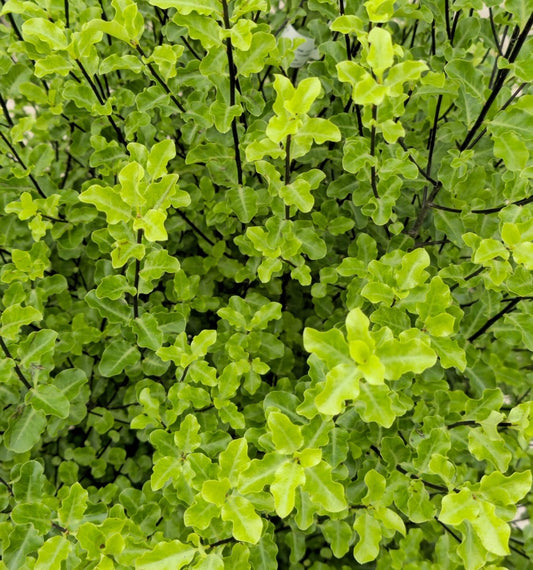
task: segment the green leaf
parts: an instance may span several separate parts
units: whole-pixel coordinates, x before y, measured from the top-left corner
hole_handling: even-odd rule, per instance
[[[80,201],[94,205],[100,211],[106,214],[106,219],[109,224],[116,224],[120,222],[128,222],[132,216],[132,209],[112,187],[104,187],[97,184],[93,184],[83,192],[79,196]]]
[[[409,372],[420,374],[425,370],[432,367],[435,363],[437,359],[436,355],[433,349],[421,339],[417,338],[408,339],[406,338],[399,341],[394,339],[385,342],[378,348],[376,354],[385,367],[385,378],[391,380],[397,380],[404,374]]]
[[[241,223],[249,223],[258,212],[257,197],[257,192],[248,186],[240,186],[231,189],[225,194],[232,209]]]
[[[135,570],[158,570],[167,569],[178,570],[183,568],[191,562],[197,551],[192,545],[186,544],[178,540],[174,540],[167,542],[159,542],[152,550],[141,555],[135,562]]]
[[[16,525],[32,524],[39,534],[44,535],[48,533],[51,527],[51,523],[50,519],[52,514],[50,508],[44,504],[34,503],[20,503],[15,506],[11,512],[11,518]]]
[[[299,82],[298,86],[290,98],[283,101],[283,104],[286,110],[295,115],[308,113],[313,103],[319,96],[322,89],[320,81],[317,77],[308,77]]]
[[[39,547],[37,560],[34,567],[34,570],[60,570],[62,562],[67,559],[68,556],[71,549],[71,543],[64,536],[58,535],[48,539],[40,548]]]
[[[513,473],[508,477],[496,471],[488,475],[483,476],[480,483],[480,492],[491,502],[503,505],[513,505],[517,503],[531,491],[532,479],[531,470]]]
[[[430,259],[428,254],[425,249],[419,248],[403,256],[401,266],[397,272],[396,277],[400,290],[408,290],[424,283],[429,276],[425,270],[430,264]]]
[[[382,23],[388,22],[392,17],[394,13],[394,0],[368,0],[364,5],[368,14],[369,18],[371,22]]]
[[[353,527],[359,536],[359,540],[356,544],[353,551],[356,561],[362,564],[375,560],[378,557],[380,548],[379,546],[382,536],[381,527],[378,521],[368,512],[365,511],[357,514]]]
[[[47,425],[45,413],[43,411],[34,409],[31,407],[26,406],[20,414],[18,413],[10,418],[9,424],[4,436],[4,442],[7,449],[16,453],[24,453],[31,450],[39,441],[41,436]]]
[[[207,15],[218,14],[221,10],[217,4],[216,0],[204,0],[200,3],[189,0],[149,0],[149,3],[154,6],[165,9],[175,8],[180,14],[187,15],[192,12],[196,12],[200,14]]]
[[[380,105],[388,91],[388,86],[378,84],[372,76],[359,65],[352,61],[344,61],[336,65],[338,77],[340,81],[349,83],[353,87],[352,96],[353,100],[356,104],[365,105]]]
[[[300,426],[293,424],[289,418],[284,413],[272,411],[268,416],[267,423],[272,436],[272,440],[278,452],[290,454],[299,449],[303,444],[303,440]]]
[[[144,169],[138,162],[132,161],[122,168],[118,174],[118,178],[121,185],[120,196],[126,205],[135,207],[138,211],[145,201],[144,196],[144,185],[140,183],[144,180]]]
[[[487,460],[497,469],[502,472],[506,471],[512,458],[512,455],[507,446],[505,441],[501,436],[493,437],[488,434],[481,428],[477,428],[469,431],[468,436],[468,447],[472,454],[480,461]]]
[[[322,461],[315,466],[305,469],[305,473],[306,479],[304,488],[308,493],[313,503],[320,507],[324,512],[335,513],[340,512],[347,508],[343,485],[337,482],[333,481],[331,473],[332,469],[326,462]]]
[[[58,336],[58,332],[50,329],[44,329],[39,331],[31,333],[23,343],[19,344],[18,351],[19,363],[22,367],[27,368],[37,365],[45,359],[43,357],[53,351],[55,347],[55,342]]]
[[[370,48],[367,57],[367,61],[373,70],[377,77],[381,80],[383,72],[392,66],[394,61],[394,53],[391,34],[386,29],[379,27],[375,27],[368,33],[368,40],[370,44]]]
[[[2,313],[0,320],[2,326],[0,329],[0,336],[8,340],[16,340],[18,336],[21,327],[29,324],[33,322],[40,321],[43,317],[41,312],[33,307],[22,307],[20,303],[17,303],[6,308]]]
[[[83,520],[83,516],[87,508],[88,496],[88,492],[77,482],[75,482],[61,500],[61,506],[58,511],[59,519],[62,525],[70,531],[75,531],[79,526]]]
[[[352,360],[349,352],[348,345],[341,331],[337,329],[333,328],[325,332],[322,332],[309,327],[304,329],[303,340],[305,350],[318,356],[329,368],[333,368],[339,364],[352,364]]]
[[[150,151],[147,163],[147,172],[154,181],[167,173],[167,163],[176,156],[175,146],[174,142],[168,139],[164,139],[153,146]]]
[[[393,406],[393,402],[390,395],[391,391],[386,385],[370,385],[367,383],[360,384],[360,393],[355,404],[355,406],[363,421],[368,422],[375,422],[384,427],[389,428],[397,417]]]
[[[164,336],[154,315],[150,313],[145,313],[132,321],[132,328],[137,338],[137,344],[142,347],[149,348],[150,350],[157,351],[162,345]]]
[[[64,418],[68,417],[70,409],[70,402],[64,394],[59,393],[55,385],[39,385],[30,392],[27,398],[33,409],[41,411],[48,415],[54,415],[60,418]]]
[[[106,377],[112,377],[117,375],[124,371],[124,369],[134,366],[139,361],[140,355],[136,346],[130,344],[123,340],[116,340],[108,344],[104,351],[98,368],[101,374]]]
[[[359,394],[359,381],[361,377],[361,373],[353,363],[344,363],[336,366],[329,371],[326,377],[326,382],[315,398],[315,403],[317,408],[320,413],[333,416],[341,413],[344,409],[345,400],[354,400],[358,398]]]
[[[494,155],[499,158],[503,159],[506,168],[511,171],[520,171],[525,168],[529,158],[529,152],[527,147],[523,141],[513,131],[509,131],[502,136],[494,137]]]
[[[345,521],[337,520],[326,520],[321,526],[321,530],[333,553],[336,558],[342,558],[349,550],[352,537],[352,531],[349,525]]]
[[[248,448],[246,440],[241,438],[231,441],[225,450],[219,455],[220,475],[228,478],[232,485],[236,485],[239,478],[239,474],[249,465],[249,460],[247,450]]]
[[[462,489],[459,493],[455,493],[446,496],[442,499],[441,510],[438,517],[443,523],[457,526],[465,520],[472,522],[477,518],[480,510],[480,502],[474,499],[470,490],[466,489]]]
[[[285,519],[292,511],[295,505],[295,492],[297,488],[305,483],[306,479],[304,468],[300,465],[291,461],[285,463],[276,471],[274,479],[270,486],[270,491],[274,497],[275,505],[275,509],[278,516]]]
[[[232,522],[232,534],[236,540],[256,544],[258,543],[261,537],[263,529],[263,522],[260,516],[256,512],[251,502],[242,496],[235,495],[230,497],[221,510],[221,514],[222,520]]]
[[[3,561],[8,570],[18,570],[24,568],[26,558],[29,554],[37,551],[43,543],[43,540],[31,524],[14,525],[7,539],[7,546],[3,551]]]
[[[180,461],[175,457],[170,456],[160,457],[154,464],[152,475],[150,481],[152,490],[157,491],[163,488],[167,482],[177,480],[182,472],[182,466]]]
[[[22,34],[26,40],[38,46],[40,42],[45,44],[52,50],[64,50],[67,46],[67,41],[64,33],[58,25],[44,18],[31,18],[22,23]]]
[[[479,501],[479,512],[478,517],[471,522],[473,528],[483,546],[486,550],[499,556],[505,556],[510,553],[509,546],[510,528],[508,524],[495,514],[496,506],[490,503],[485,501]]]

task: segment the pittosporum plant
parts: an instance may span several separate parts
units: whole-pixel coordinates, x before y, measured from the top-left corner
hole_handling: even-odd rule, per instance
[[[533,359],[533,93],[532,0],[367,0],[285,0],[2,0],[0,27],[0,338],[0,533],[3,569],[239,570],[357,568],[412,570],[530,568],[533,545],[530,515]]]

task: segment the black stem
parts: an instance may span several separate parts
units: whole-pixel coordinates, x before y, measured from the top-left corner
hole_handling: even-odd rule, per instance
[[[441,521],[435,516],[435,520],[459,543],[462,542],[460,537],[445,524]]]
[[[134,318],[138,318],[139,314],[139,295],[138,290],[139,284],[140,264],[140,260],[136,258],[135,265],[134,287],[136,291],[133,298],[133,310]],[[137,231],[137,245],[142,243],[143,232],[142,228]]]
[[[16,150],[6,137],[0,129],[0,136],[4,141],[8,147],[11,151],[15,159],[21,166],[25,170],[27,170],[27,167]],[[46,195],[33,175],[30,173],[28,176],[37,191],[42,198],[46,198]]]
[[[520,301],[522,299],[513,299],[501,310],[497,314],[492,317],[481,327],[473,334],[468,338],[468,342],[473,342],[487,331],[490,327],[507,313],[511,312]]]
[[[99,103],[103,106],[105,105],[105,101],[102,98],[99,92],[87,71],[79,59],[75,60],[83,75],[89,84]],[[106,115],[108,120],[115,132],[120,143],[125,147],[127,147],[127,143],[124,136],[114,120],[111,115]]]
[[[5,354],[6,358],[11,359],[14,363],[15,371],[19,379],[26,388],[29,391],[32,387],[31,385],[22,372],[16,361],[14,359],[9,350],[2,337],[0,337],[0,346]]]
[[[231,37],[227,37],[225,41],[228,64],[229,68],[230,96],[230,106],[234,106],[236,102],[236,69],[233,57],[233,49]],[[240,151],[240,147],[237,123],[237,117],[233,116],[231,126],[235,158],[237,170],[237,176],[238,184],[242,186],[243,182],[243,175]],[[231,29],[227,0],[222,0],[224,25],[227,31]]]
[[[203,60],[202,59],[199,55],[194,49],[190,43],[185,36],[182,36],[181,39],[185,45],[194,57],[199,60]]]
[[[444,11],[445,9],[445,14],[446,30],[448,39],[450,42],[452,38],[449,13],[450,8],[449,5],[449,0],[445,0],[444,6],[445,5]]]
[[[372,115],[373,123],[371,129],[371,133],[370,146],[371,144],[370,152],[371,156],[375,158],[376,150],[375,146],[376,144],[376,128],[375,124],[377,117],[377,109],[376,105],[372,105]],[[377,180],[376,169],[375,165],[371,165],[371,185],[373,194],[375,198],[379,198],[377,187]]]
[[[290,184],[291,178],[291,135],[289,134],[286,139],[285,152],[285,163],[284,184],[286,185]],[[285,218],[289,220],[290,212],[290,206],[286,204],[285,209]]]
[[[65,22],[66,28],[69,28],[70,26],[69,11],[69,0],[64,0],[64,6],[65,18]]]
[[[7,104],[0,93],[0,106],[7,121],[10,126],[14,126],[14,123],[7,108]]]
[[[169,87],[159,74],[155,69],[151,63],[145,63],[145,64],[154,78],[168,95],[181,112],[186,112],[185,108],[173,94]],[[142,57],[145,57],[145,54],[141,47],[138,43],[133,44],[135,48]]]
[[[480,127],[503,86],[506,78],[509,73],[509,68],[499,70],[495,83],[490,94],[474,124],[469,131],[463,142],[458,148],[462,151],[466,150]],[[533,12],[527,22],[508,58],[509,63],[513,63],[518,55],[533,25]]]
[[[492,7],[489,7],[489,17],[491,29],[495,43],[499,56],[503,56],[503,55],[500,43],[495,26]]]
[[[527,85],[527,83],[522,83],[499,110],[498,113],[504,111],[520,93]],[[470,149],[474,147],[477,143],[487,132],[487,128],[483,128],[476,138],[471,142],[468,148]]]

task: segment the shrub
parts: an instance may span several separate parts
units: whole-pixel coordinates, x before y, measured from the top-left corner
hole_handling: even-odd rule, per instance
[[[0,531],[3,569],[224,569],[326,568],[431,569],[526,568],[533,553],[533,531],[513,523],[519,501],[530,513],[533,343],[533,198],[531,192],[533,137],[532,1],[481,2],[310,0],[306,2],[255,0],[41,1],[1,0],[0,53],[1,320]]]

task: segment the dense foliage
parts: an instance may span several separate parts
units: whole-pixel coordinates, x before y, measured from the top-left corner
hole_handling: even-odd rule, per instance
[[[533,95],[528,93],[533,74],[532,0],[428,0],[310,1],[241,0],[2,0],[0,27],[0,349],[0,509],[1,569],[225,569],[325,568],[430,569],[527,568],[533,555],[533,528],[515,523],[518,503],[525,518],[531,511],[533,320]]]

